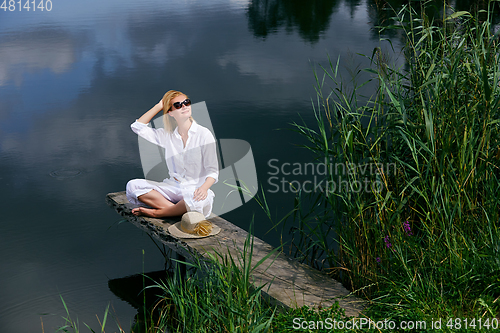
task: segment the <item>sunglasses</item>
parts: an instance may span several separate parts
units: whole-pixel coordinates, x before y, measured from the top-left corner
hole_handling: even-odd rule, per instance
[[[179,109],[182,108],[183,105],[188,106],[192,105],[191,104],[191,103],[190,99],[187,99],[182,102],[176,102],[172,104],[174,105],[172,105],[175,109]]]

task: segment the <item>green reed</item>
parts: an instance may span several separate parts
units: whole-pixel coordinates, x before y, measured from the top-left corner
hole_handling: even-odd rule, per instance
[[[185,262],[178,262],[191,268],[187,277],[178,272],[169,280],[162,282],[158,282],[155,288],[159,288],[163,299],[158,306],[161,312],[156,324],[150,326],[152,332],[160,332],[167,327],[172,332],[263,332],[270,331],[276,308],[266,302],[261,291],[267,286],[254,287],[252,275],[253,271],[272,255],[273,251],[256,263],[252,263],[253,251],[253,238],[250,232],[243,249],[229,255],[220,253],[210,254],[210,258],[202,260],[197,260],[193,263]]]
[[[373,66],[365,70],[374,76],[366,82],[358,84],[355,76],[347,82],[340,75],[339,62],[332,61],[317,74],[317,99],[313,104],[317,128],[294,123],[294,129],[309,141],[305,147],[312,152],[319,163],[327,163],[327,181],[332,185],[319,194],[298,195],[296,199],[294,237],[295,255],[317,267],[329,271],[346,285],[363,294],[372,301],[372,313],[390,311],[392,316],[418,317],[464,315],[499,316],[500,306],[500,127],[499,120],[500,103],[498,35],[491,32],[491,10],[483,22],[466,12],[449,12],[445,5],[443,19],[436,23],[426,17],[424,9],[405,6],[395,15],[393,29],[400,29],[406,41],[404,49],[406,64],[404,68],[395,68],[377,47],[369,58]],[[376,85],[375,93],[368,99],[359,96],[359,89],[366,84]]]
[[[70,312],[62,296],[60,296],[63,305],[66,313],[66,317],[63,317],[64,325],[60,326],[55,332],[72,332],[77,333],[81,332],[80,324],[78,319],[73,319],[70,314]],[[106,324],[110,313],[109,307],[109,303],[104,312],[102,320],[96,315],[100,328],[98,331],[93,330],[86,322],[84,325],[87,328],[88,332],[96,333],[97,332],[105,333]],[[119,323],[117,323],[118,331],[114,332],[124,333],[125,332],[121,327]],[[44,332],[43,321],[42,322],[42,332]]]

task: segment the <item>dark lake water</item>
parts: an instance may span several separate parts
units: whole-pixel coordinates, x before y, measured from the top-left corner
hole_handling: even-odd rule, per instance
[[[216,137],[245,140],[251,145],[259,181],[262,185],[273,213],[279,216],[291,208],[293,193],[271,193],[269,160],[276,159],[275,164],[308,162],[311,158],[305,150],[295,147],[303,139],[289,130],[291,121],[313,123],[311,99],[315,97],[313,67],[327,62],[328,53],[334,59],[340,56],[343,73],[368,66],[368,61],[355,53],[371,54],[374,47],[391,48],[373,28],[388,14],[378,11],[376,0],[290,1],[268,0],[148,1],[52,1],[51,11],[19,9],[17,2],[14,11],[0,9],[0,179],[2,208],[0,230],[0,332],[43,332],[50,332],[63,323],[63,297],[73,316],[97,329],[96,314],[101,317],[107,305],[112,304],[112,312],[127,331],[138,310],[110,291],[109,282],[139,273],[161,270],[165,260],[149,237],[128,223],[119,223],[120,217],[104,203],[106,193],[124,190],[127,180],[143,177],[136,136],[129,127],[132,122],[156,103],[168,89],[176,89],[188,93],[194,102],[206,101]],[[279,244],[279,233],[269,231],[271,224],[253,200],[222,217],[246,229],[254,216],[256,235],[275,245]],[[394,51],[391,60],[402,65],[404,60],[399,54],[401,38],[392,34]]]

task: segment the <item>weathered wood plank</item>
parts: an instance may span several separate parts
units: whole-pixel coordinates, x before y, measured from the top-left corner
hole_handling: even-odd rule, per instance
[[[288,307],[299,307],[305,305],[312,307],[329,307],[337,300],[348,316],[358,316],[364,305],[362,300],[350,294],[340,283],[321,272],[286,256],[285,254],[276,252],[253,271],[254,286],[261,286],[265,284],[263,290],[268,298],[275,303]],[[196,239],[179,239],[169,234],[167,230],[170,225],[175,223],[180,219],[159,219],[135,216],[130,212],[135,206],[129,203],[123,191],[107,194],[106,202],[130,222],[142,229],[173,250],[191,260],[197,257],[208,257],[208,253],[215,253],[230,254],[233,258],[237,258],[237,254],[242,252],[249,233],[226,220],[214,215],[209,219],[223,229],[218,235],[206,238]],[[273,247],[254,236],[252,263],[254,264],[269,254],[273,249]]]

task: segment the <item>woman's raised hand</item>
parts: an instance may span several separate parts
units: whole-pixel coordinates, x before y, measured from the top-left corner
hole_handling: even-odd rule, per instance
[[[161,99],[157,104],[160,109],[162,110],[163,108],[163,99]]]
[[[153,119],[153,117],[161,111],[163,110],[163,100],[160,100],[157,104],[148,111],[141,116],[137,121],[142,123],[147,124]]]

